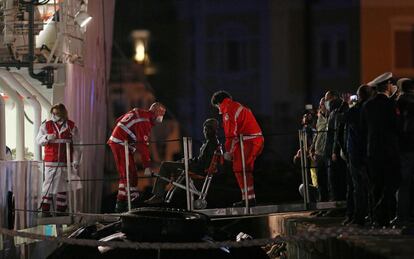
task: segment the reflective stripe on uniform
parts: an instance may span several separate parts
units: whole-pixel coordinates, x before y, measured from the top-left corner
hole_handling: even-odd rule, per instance
[[[247,134],[249,135],[243,136],[243,140],[247,140],[254,139],[259,137],[263,137],[262,132],[258,132],[260,133]],[[239,138],[235,138],[237,139],[234,141],[239,142]]]
[[[110,136],[109,140],[115,143],[122,144],[125,142],[115,137],[111,136]]]
[[[65,206],[68,204],[66,202],[56,201],[56,205],[59,206]]]
[[[248,140],[253,139],[258,137],[262,137],[262,135],[263,137],[262,132],[257,133],[251,134],[250,134],[246,136],[243,136],[243,140]]]
[[[250,194],[252,195],[248,195],[248,197],[246,198],[251,199],[255,198],[255,194]]]
[[[53,143],[70,143],[73,141],[70,139],[53,139],[55,140],[51,140],[48,142]]]
[[[239,116],[241,112],[244,107],[241,105],[240,105],[236,111],[234,120],[237,121],[238,117]]]
[[[234,136],[237,136],[237,132],[238,128],[237,125],[237,119],[244,107],[241,105],[237,108],[234,118],[235,125],[233,133]],[[230,147],[230,152],[233,152],[234,150],[235,145],[237,141],[237,139],[236,137],[232,139],[231,148]]]
[[[64,194],[57,193],[56,196],[58,198],[62,198],[66,199],[66,196],[68,195]]]
[[[122,145],[124,144],[124,141],[121,140],[115,137],[111,136],[110,136],[109,140],[113,142],[114,143]],[[133,152],[131,153],[134,153],[136,149],[136,148],[130,145],[128,145],[130,150]]]
[[[134,133],[125,125],[121,123],[118,123],[117,126],[124,130],[134,141],[136,141],[136,137]]]
[[[248,187],[247,188],[247,192],[254,190],[254,187],[252,186]],[[245,192],[244,188],[240,191],[243,193]]]
[[[147,121],[145,122],[149,122],[149,119],[145,118],[139,118],[135,119],[131,121],[127,124],[126,123],[126,127],[130,128],[131,126],[137,123]]]
[[[48,167],[66,167],[67,165],[67,163],[65,162],[45,162],[45,166]]]

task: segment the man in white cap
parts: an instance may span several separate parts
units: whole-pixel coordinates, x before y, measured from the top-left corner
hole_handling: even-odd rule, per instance
[[[377,94],[372,98],[366,102],[362,109],[361,113],[363,134],[366,134],[366,153],[368,164],[368,170],[373,190],[373,215],[374,225],[379,226],[388,226],[395,213],[396,200],[395,196],[400,180],[400,169],[398,139],[397,114],[395,103],[390,98],[395,90],[393,77],[392,73],[388,72],[381,75],[367,84],[376,88]]]

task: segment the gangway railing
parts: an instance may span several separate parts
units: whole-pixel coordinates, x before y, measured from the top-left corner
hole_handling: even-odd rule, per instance
[[[310,165],[307,159],[308,149],[308,135],[302,130],[298,131],[299,147],[301,151],[301,165],[300,169],[302,181],[301,181],[305,189],[302,204],[295,203],[287,204],[275,204],[260,206],[249,207],[247,194],[246,167],[246,159],[244,156],[244,140],[246,136],[241,135],[237,137],[242,151],[242,158],[244,189],[243,193],[246,206],[238,208],[222,208],[194,209],[194,195],[200,194],[194,192],[190,187],[192,183],[189,174],[189,162],[192,155],[192,149],[193,139],[190,137],[184,137],[180,139],[168,140],[163,141],[181,141],[183,146],[184,153],[185,175],[186,182],[181,187],[186,187],[186,209],[192,211],[200,211],[212,217],[225,216],[258,215],[292,211],[300,211],[324,209],[339,208],[345,205],[343,202],[331,202],[315,203],[309,196],[309,188],[308,177]],[[67,157],[66,168],[68,189],[68,214],[72,222],[77,220],[72,218],[82,214],[85,219],[86,215],[92,217],[99,215],[91,213],[82,213],[78,206],[79,198],[77,192],[73,190],[72,186],[75,181],[116,181],[120,178],[102,179],[95,178],[72,179],[71,175],[73,170],[71,158],[70,154],[71,146],[103,146],[107,144],[86,144],[70,143],[69,140],[66,144]],[[127,180],[128,211],[132,210],[129,173],[128,171],[126,174]],[[125,142],[120,144],[125,146],[126,169],[128,170],[128,166],[129,160],[127,159],[130,151],[127,146],[132,143]],[[16,206],[15,211],[24,211],[28,213],[37,213],[42,211],[29,210]],[[143,177],[141,176],[137,178],[153,178],[151,177]],[[104,214],[107,215],[113,215],[116,217],[117,214]],[[42,177],[40,173],[39,177],[42,181]],[[293,136],[294,132],[289,134]],[[54,213],[53,209],[51,212]]]

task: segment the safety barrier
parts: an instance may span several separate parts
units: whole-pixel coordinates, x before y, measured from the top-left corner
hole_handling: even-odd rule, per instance
[[[215,241],[205,242],[174,243],[166,242],[142,242],[120,241],[103,241],[87,239],[80,239],[64,237],[56,237],[39,234],[31,233],[0,228],[0,234],[6,235],[12,237],[18,237],[46,241],[56,242],[62,244],[75,245],[93,247],[102,247],[155,250],[178,250],[217,249],[225,247],[226,248],[236,248],[262,246],[287,242],[309,241],[313,242],[330,238],[335,238],[339,236],[351,236],[360,235],[364,236],[373,235],[397,235],[401,234],[401,230],[397,229],[363,229],[355,227],[329,227],[325,228],[310,229],[304,232],[298,233],[294,235],[286,236],[277,236],[273,238],[268,238],[245,240],[239,242],[231,240],[216,242]]]
[[[307,144],[308,142],[306,132],[300,129],[298,133],[293,132],[270,134],[264,135],[265,139],[273,137],[283,137],[290,136],[293,138],[297,133],[299,136],[299,147],[301,150],[301,166],[302,182],[305,188],[305,194],[303,198],[304,209],[311,209],[309,196],[307,170],[312,167],[307,162],[306,156],[308,148]],[[150,143],[171,142],[182,142],[184,153],[184,160],[186,180],[186,204],[187,210],[194,210],[194,199],[193,194],[189,191],[188,184],[191,181],[188,175],[188,163],[192,156],[192,149],[193,139],[190,137],[184,137],[180,139],[170,139],[159,141],[150,141]],[[73,179],[70,177],[72,169],[71,162],[70,152],[67,152],[67,164],[66,169],[67,176],[68,190],[72,190],[71,186],[77,181],[90,182],[117,181],[121,178],[111,178],[107,179],[101,178],[95,178]],[[69,214],[72,215],[80,214],[77,202],[78,198],[76,192],[69,191],[68,196],[68,204]],[[244,152],[242,152],[242,158],[244,186],[245,204],[243,214],[247,215],[252,214],[252,211],[248,204],[247,193],[245,161]],[[66,151],[70,151],[71,145],[76,146],[103,146],[107,144],[99,143],[74,143],[66,142]],[[244,140],[246,136],[240,135],[238,138],[241,150],[244,150]],[[131,198],[129,190],[130,188],[127,188],[128,194],[128,210],[131,210]],[[129,143],[123,143],[127,159],[129,151],[127,147]],[[27,213],[37,213],[41,210],[23,210]],[[127,172],[126,177],[128,187],[129,187],[129,175]],[[17,208],[16,211],[24,211],[20,208]],[[141,177],[140,178],[154,178],[152,177]],[[125,163],[130,162],[126,159]],[[236,214],[240,215],[239,210]]]

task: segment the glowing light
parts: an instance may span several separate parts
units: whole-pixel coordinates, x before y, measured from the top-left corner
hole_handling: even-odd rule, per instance
[[[140,63],[144,62],[145,58],[145,47],[143,42],[142,41],[138,41],[136,44],[135,49],[135,54],[134,58],[136,61]]]

